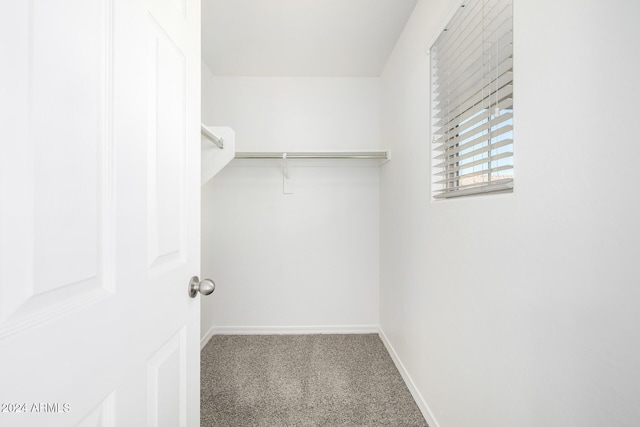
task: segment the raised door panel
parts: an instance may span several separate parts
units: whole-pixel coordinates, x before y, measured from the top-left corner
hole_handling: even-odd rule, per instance
[[[111,150],[111,116],[112,94],[110,45],[112,41],[111,1],[63,0],[55,3],[44,0],[32,0],[14,16],[23,22],[25,30],[26,52],[17,58],[10,71],[16,83],[16,90],[28,103],[16,109],[13,142],[1,159],[3,205],[0,214],[0,231],[3,237],[0,249],[0,337],[67,312],[94,299],[108,296],[114,289],[107,264],[114,261],[110,229],[113,222],[110,189],[112,185]],[[59,19],[51,19],[59,9],[75,11]]]
[[[185,237],[186,228],[184,211],[186,202],[185,195],[185,155],[186,145],[185,122],[185,92],[186,88],[185,59],[182,53],[154,18],[149,18],[149,40],[150,48],[148,81],[149,85],[148,181],[148,259],[151,275],[174,268],[185,262]]]
[[[167,342],[156,351],[148,361],[147,374],[148,395],[147,400],[147,413],[148,427],[177,427],[186,426],[187,414],[186,415],[187,406],[186,401],[187,397],[186,370],[186,329],[183,328]]]

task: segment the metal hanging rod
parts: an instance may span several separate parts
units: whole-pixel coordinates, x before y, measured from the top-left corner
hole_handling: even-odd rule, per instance
[[[325,152],[235,152],[235,158],[238,159],[315,159],[366,159],[389,160],[390,156],[388,151],[344,152],[330,152]]]
[[[224,140],[214,134],[205,127],[204,124],[201,124],[201,134],[211,141],[221,149],[225,148],[224,147]]]

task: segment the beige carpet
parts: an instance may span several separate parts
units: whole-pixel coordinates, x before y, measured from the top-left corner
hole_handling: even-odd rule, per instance
[[[201,426],[239,427],[262,426],[268,427],[303,426],[427,426],[418,408],[380,339],[376,334],[361,335],[318,335],[214,336],[201,352]]]

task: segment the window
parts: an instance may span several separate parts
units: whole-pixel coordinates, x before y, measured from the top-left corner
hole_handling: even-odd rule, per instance
[[[431,48],[432,114],[433,149],[432,161],[434,198],[438,199],[492,192],[508,192],[513,190],[513,35],[512,0],[465,0]]]

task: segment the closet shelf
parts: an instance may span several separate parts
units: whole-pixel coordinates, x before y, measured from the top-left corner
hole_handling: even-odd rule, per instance
[[[376,150],[374,151],[320,151],[298,152],[290,152],[286,151],[282,152],[235,152],[235,159],[324,159],[363,159],[386,160],[390,160],[390,152],[386,150]]]

